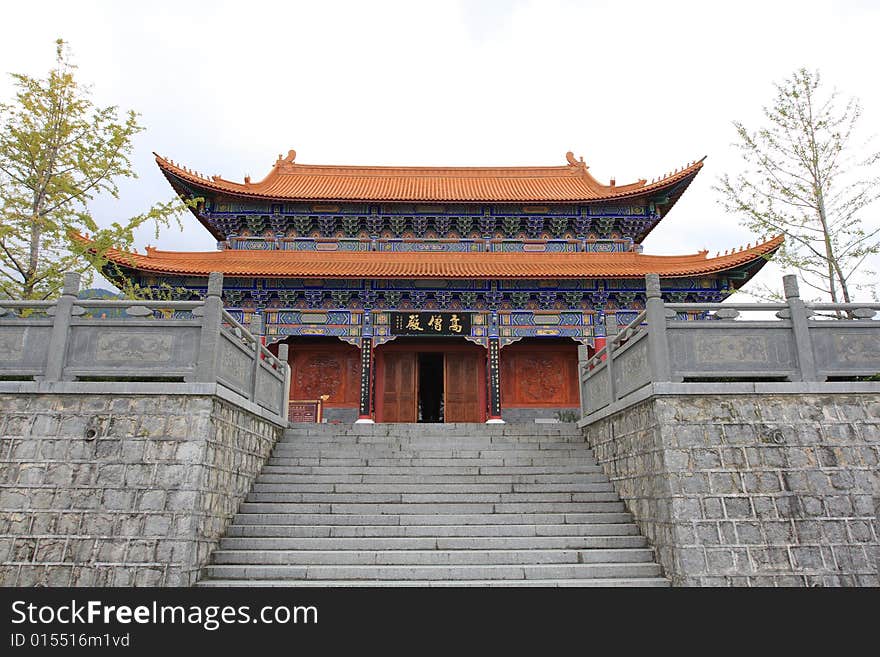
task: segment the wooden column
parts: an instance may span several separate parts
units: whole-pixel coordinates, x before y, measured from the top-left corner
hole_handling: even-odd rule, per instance
[[[499,339],[496,335],[489,338],[487,371],[488,405],[488,416],[487,423],[503,423],[501,408],[500,352]]]
[[[498,424],[503,423],[501,406],[500,346],[498,325],[499,321],[497,306],[493,306],[488,317],[488,347],[486,375],[487,384],[488,416],[486,423]],[[492,282],[492,289],[497,290],[496,283]]]
[[[360,395],[359,402],[359,416],[356,423],[366,424],[373,423],[372,409],[373,372],[372,361],[373,357],[372,350],[372,337],[365,337],[362,339],[361,358]]]

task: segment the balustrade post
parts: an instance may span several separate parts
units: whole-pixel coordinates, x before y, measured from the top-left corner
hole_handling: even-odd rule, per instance
[[[587,345],[580,343],[578,345],[578,358],[577,375],[581,416],[583,418],[586,414],[586,385],[584,379],[586,372],[586,363],[589,358]]]
[[[66,272],[64,276],[62,294],[54,307],[53,323],[47,353],[46,367],[44,377],[44,381],[61,381],[65,364],[73,309],[80,287],[81,275],[76,272]]]
[[[654,273],[645,275],[646,287],[646,316],[648,337],[649,357],[653,382],[667,382],[671,380],[671,370],[668,343],[666,333],[666,310],[661,294],[660,279],[659,275]]]
[[[215,383],[217,378],[217,370],[219,362],[220,337],[222,318],[222,304],[223,274],[219,272],[210,272],[208,279],[207,295],[201,310],[201,328],[198,357],[195,379],[198,382]]]
[[[255,312],[251,315],[249,329],[254,339],[254,359],[250,395],[251,401],[257,402],[257,393],[261,367],[262,357],[261,347],[262,325],[262,316]]]
[[[284,369],[283,395],[281,407],[282,409],[282,416],[286,421],[289,417],[290,386],[291,380],[291,369],[289,365],[289,345],[286,343],[280,343],[278,346],[278,359],[282,362]]]
[[[609,404],[613,404],[617,399],[615,379],[615,373],[614,352],[615,348],[614,341],[618,334],[618,330],[616,314],[613,314],[613,319],[609,322],[610,315],[606,313],[603,319],[605,327],[606,345],[605,344],[606,354],[604,361],[607,372]]]
[[[801,381],[818,381],[819,379],[816,369],[808,323],[809,314],[799,294],[799,289],[796,275],[791,274],[783,276],[783,287],[793,332]]]

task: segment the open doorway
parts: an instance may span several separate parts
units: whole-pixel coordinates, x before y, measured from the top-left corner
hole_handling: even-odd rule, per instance
[[[418,370],[419,374],[418,391],[418,422],[427,423],[444,423],[444,354],[436,352],[418,353]]]
[[[417,338],[398,338],[388,343],[379,345],[375,351],[376,361],[375,385],[376,421],[390,423],[442,422],[447,423],[485,422],[487,386],[486,379],[486,349],[459,338],[428,340]]]

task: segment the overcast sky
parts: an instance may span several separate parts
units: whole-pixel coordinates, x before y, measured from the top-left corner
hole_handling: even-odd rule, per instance
[[[645,253],[674,254],[724,250],[756,239],[718,207],[712,186],[719,174],[739,167],[731,120],[758,127],[762,106],[773,100],[774,84],[802,66],[820,69],[826,83],[862,100],[864,136],[879,132],[880,98],[876,70],[880,4],[877,0],[700,2],[500,0],[469,1],[248,2],[36,0],[3,4],[4,34],[0,42],[0,71],[44,76],[53,64],[55,37],[69,40],[81,80],[92,83],[96,102],[139,111],[147,131],[137,138],[134,163],[140,179],[123,183],[121,200],[100,200],[93,205],[98,221],[107,222],[135,214],[172,194],[150,155],[153,150],[210,176],[263,178],[279,155],[294,147],[301,163],[385,165],[562,165],[568,150],[583,158],[599,181],[650,179],[707,154],[706,166],[667,218],[645,242]],[[215,249],[211,236],[189,215],[184,233],[170,230],[157,239],[145,229],[136,245],[179,250]],[[9,98],[13,88],[7,77],[0,81],[0,97]]]

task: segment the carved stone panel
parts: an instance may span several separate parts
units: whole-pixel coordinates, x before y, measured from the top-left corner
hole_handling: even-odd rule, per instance
[[[668,335],[670,345],[670,361],[674,371],[693,372],[705,372],[709,375],[721,376],[743,372],[782,373],[796,369],[797,363],[792,331],[787,328],[752,328],[714,329],[698,327],[669,329]]]
[[[162,375],[166,373],[184,371],[194,368],[198,354],[199,329],[195,327],[183,327],[157,322],[155,327],[135,326],[101,326],[83,325],[73,326],[67,352],[67,366],[82,375],[93,371],[97,374],[114,373],[122,370],[150,375]]]
[[[51,328],[47,326],[20,326],[12,327],[7,325],[0,328],[0,371],[15,372],[22,370],[41,370],[45,365],[47,354],[46,348],[49,342],[51,332]]]
[[[0,361],[8,362],[11,361],[18,361],[22,359],[25,331],[24,327],[17,329],[4,329],[0,334]]]
[[[229,338],[224,335],[221,339],[221,343],[218,365],[218,378],[221,382],[246,396],[250,395],[250,386],[253,367],[253,361],[249,354],[241,348]]]
[[[99,335],[96,342],[95,361],[102,362],[122,360],[135,360],[143,362],[160,363],[170,362],[173,356],[172,349],[172,336],[168,334],[158,334],[151,332],[117,331],[112,331]]]
[[[588,379],[585,385],[585,407],[588,414],[602,408],[610,403],[608,380],[608,369],[604,367]]]
[[[877,327],[847,326],[845,322],[828,322],[829,326],[811,327],[810,331],[816,364],[819,369],[839,372],[843,374],[850,370],[854,373],[880,372],[880,322],[876,322]]]
[[[645,385],[650,382],[651,374],[648,358],[648,340],[643,337],[640,341],[629,347],[614,359],[615,388],[619,398]]]
[[[282,407],[283,379],[278,376],[274,375],[274,371],[269,369],[265,365],[260,368],[258,375],[256,390],[256,397],[255,401],[264,407],[277,413],[281,413]]]

